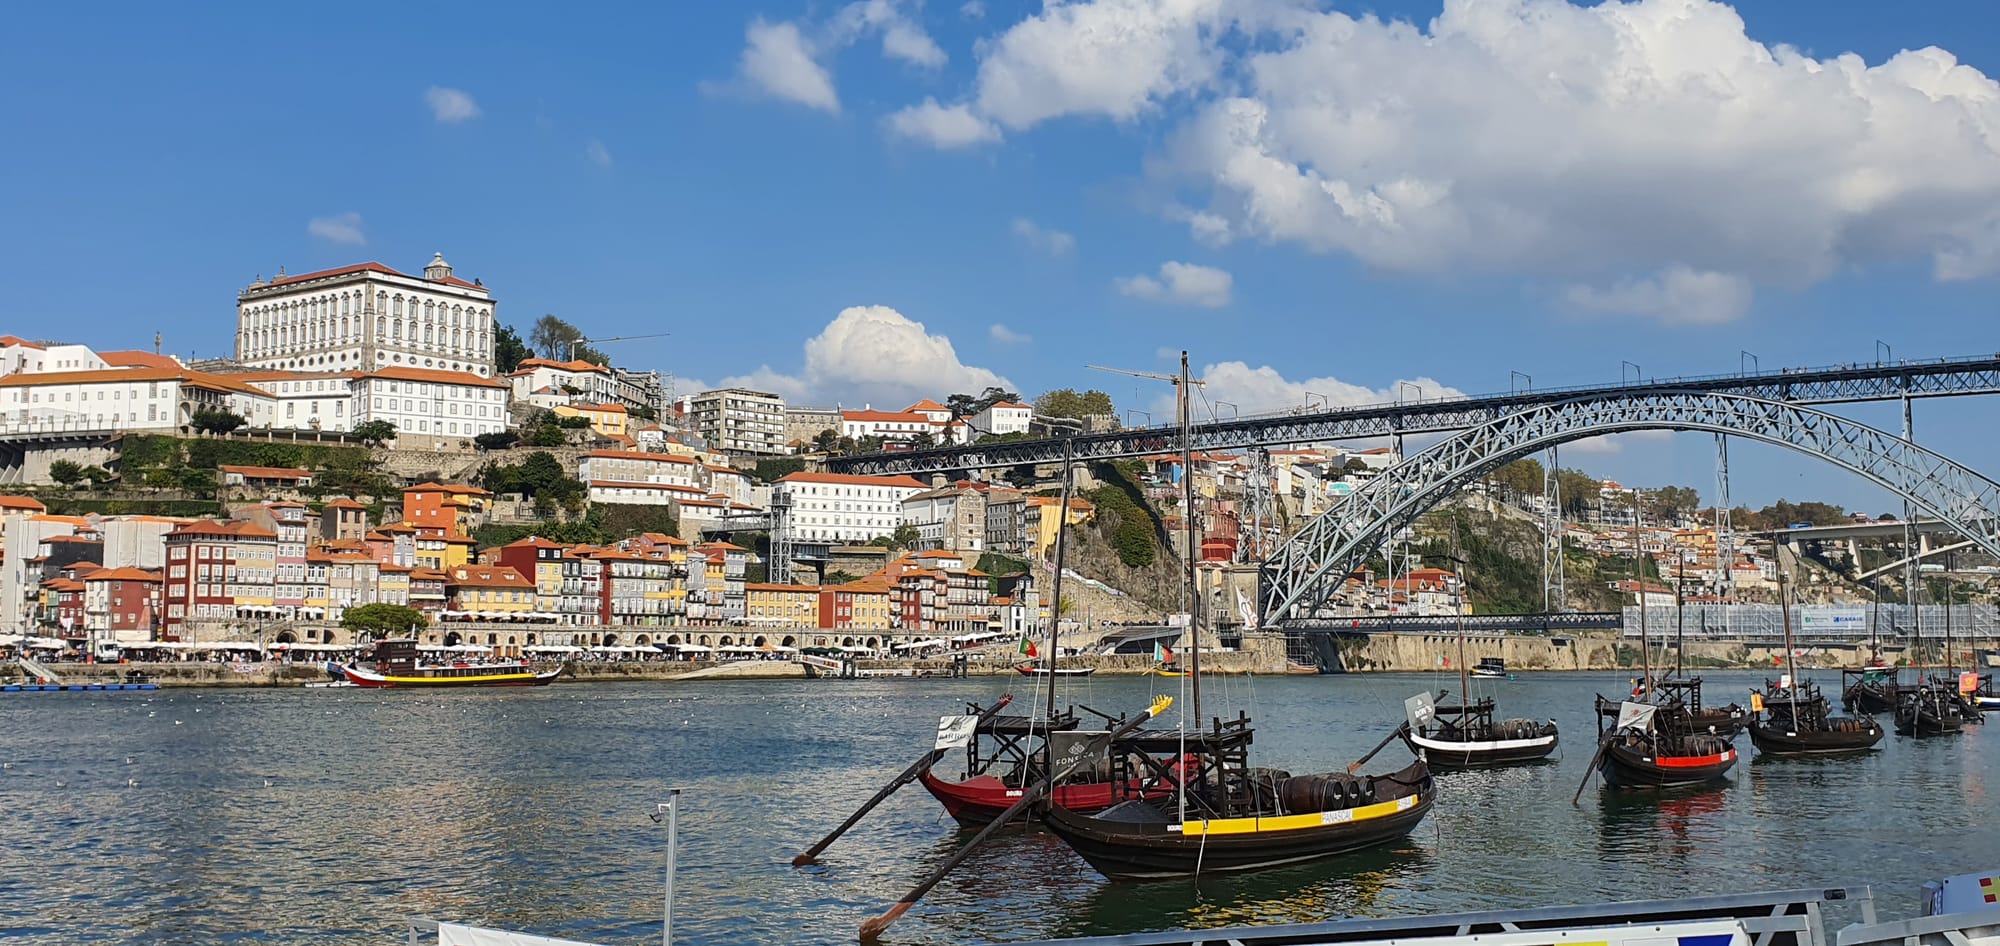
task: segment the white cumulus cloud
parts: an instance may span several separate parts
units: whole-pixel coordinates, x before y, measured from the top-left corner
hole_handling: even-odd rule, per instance
[[[1122,294],[1145,299],[1215,308],[1229,305],[1234,277],[1224,270],[1193,264],[1170,261],[1161,265],[1158,277],[1139,275],[1114,279],[1114,284]]]
[[[831,75],[816,59],[798,25],[789,21],[773,23],[758,17],[746,27],[746,44],[739,61],[739,73],[744,80],[769,96],[833,113],[841,111]]]
[[[599,167],[606,168],[610,167],[613,162],[612,157],[605,145],[600,140],[591,139],[586,143],[585,155],[589,161]]]
[[[942,106],[934,98],[928,98],[922,103],[904,108],[887,116],[884,121],[889,130],[899,137],[915,139],[940,149],[959,148],[999,140],[999,129],[988,121],[976,115],[965,105]]]
[[[481,110],[471,96],[465,91],[449,87],[434,86],[427,88],[424,98],[437,122],[449,124],[461,123],[480,116]]]
[[[1400,397],[1407,400],[1463,397],[1464,392],[1427,377],[1405,379],[1380,390],[1325,376],[1290,381],[1270,365],[1253,367],[1240,360],[1208,364],[1197,375],[1203,383],[1199,396],[1212,405],[1219,401],[1235,405],[1242,415],[1297,409],[1319,410],[1394,402]],[[1170,394],[1156,404],[1155,416],[1171,416],[1174,401]]]
[[[325,217],[312,218],[307,225],[309,235],[337,244],[352,245],[365,245],[366,241],[361,215],[356,212],[347,212]]]
[[[995,342],[1001,344],[1025,344],[1032,341],[1031,335],[1013,330],[1004,324],[996,323],[989,327],[989,337]]]
[[[1062,115],[1093,114],[1123,121],[1140,117],[1174,94],[1204,87],[1216,74],[1226,57],[1215,43],[1217,27],[1227,23],[1225,0],[1099,0],[1090,3],[1050,4],[1042,12],[1011,27],[986,46],[975,85],[978,108],[1012,130]]]
[[[869,403],[880,409],[898,410],[927,396],[936,400],[955,392],[978,392],[991,385],[1013,390],[1013,384],[993,371],[963,363],[950,339],[886,306],[872,305],[845,308],[819,333],[805,343],[803,371],[789,375],[766,366],[748,374],[722,380],[722,385],[750,387],[782,394],[789,403],[840,403],[850,408]]]
[[[1640,316],[1671,324],[1718,324],[1736,320],[1748,311],[1754,292],[1749,280],[1741,276],[1712,272],[1697,272],[1683,265],[1674,265],[1651,277],[1624,280],[1604,289],[1583,285],[1571,286],[1565,293],[1565,300],[1575,308],[1588,312]]]
[[[1579,6],[1560,0],[1450,1],[1426,27],[1334,12],[1302,14],[1300,29],[1271,38],[1241,60],[1241,90],[1207,101],[1177,135],[1168,165],[1208,186],[1212,213],[1235,234],[1355,256],[1373,265],[1418,273],[1473,268],[1558,275],[1596,285],[1651,272],[1651,284],[1586,294],[1584,299],[1658,318],[1667,302],[1699,302],[1689,320],[1715,321],[1748,303],[1743,280],[1797,286],[1821,279],[1848,263],[1931,256],[1941,278],[1994,272],[2000,262],[2000,85],[1936,47],[1902,52],[1873,67],[1854,54],[1819,59],[1750,38],[1735,9],[1712,0],[1636,0]],[[1224,232],[1203,220],[1197,232]]]
[[[1067,232],[1051,228],[1045,228],[1024,217],[1016,217],[1010,223],[1011,233],[1028,247],[1051,256],[1064,256],[1074,252],[1076,245],[1075,237]]]

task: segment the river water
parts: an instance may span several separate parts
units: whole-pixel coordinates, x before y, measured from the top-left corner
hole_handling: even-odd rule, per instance
[[[1020,708],[1032,699],[1026,680],[779,681],[572,685],[513,691],[197,690],[0,696],[0,939],[13,943],[399,943],[404,916],[429,916],[612,944],[658,942],[666,831],[648,817],[669,787],[684,788],[675,933],[678,943],[853,943],[857,924],[887,906],[964,838],[918,785],[895,795],[810,869],[787,863],[929,745],[938,716],[1012,688]],[[1625,674],[1528,674],[1487,684],[1506,717],[1557,718],[1567,742],[1559,763],[1446,777],[1438,809],[1406,842],[1361,856],[1257,875],[1137,884],[1106,882],[1047,833],[1011,831],[977,854],[889,932],[888,943],[954,944],[1270,921],[1302,921],[1869,882],[1891,915],[1908,915],[1922,880],[2000,865],[2000,824],[1983,784],[2000,773],[2000,731],[1918,742],[1892,736],[1870,757],[1835,761],[1762,761],[1741,737],[1745,760],[1720,789],[1663,796],[1590,789],[1570,804],[1592,748],[1591,693],[1625,690]],[[1403,697],[1457,678],[1382,675],[1211,679],[1203,686],[1207,712],[1249,710],[1259,723],[1252,763],[1308,772],[1341,769],[1399,721]],[[1137,710],[1155,693],[1177,694],[1182,680],[1110,677],[1070,682],[1065,698],[1111,712]],[[1708,673],[1708,702],[1745,699],[1752,675]],[[1398,768],[1408,757],[1399,744],[1383,751],[1367,771]]]

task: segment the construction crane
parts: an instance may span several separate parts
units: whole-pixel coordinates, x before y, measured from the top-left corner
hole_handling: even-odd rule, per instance
[[[666,337],[673,333],[654,333],[630,336],[619,336],[600,338],[575,338],[566,342],[566,361],[573,361],[575,357],[575,348],[581,344],[594,344],[618,341],[646,339]]]

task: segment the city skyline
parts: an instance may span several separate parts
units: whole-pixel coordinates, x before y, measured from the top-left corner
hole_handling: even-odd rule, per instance
[[[598,336],[669,330],[671,337],[607,346],[616,362],[675,373],[684,395],[701,385],[744,384],[803,403],[887,407],[998,383],[1030,397],[1051,387],[1098,387],[1159,420],[1166,386],[1086,372],[1085,362],[1158,370],[1187,348],[1218,412],[1395,399],[1407,380],[1439,394],[1733,371],[1755,359],[1762,368],[1974,353],[1999,347],[1982,331],[2000,255],[2000,167],[1991,145],[2000,117],[1990,13],[1970,3],[1816,5],[1808,12],[1665,0],[1590,8],[1530,1],[1483,9],[1406,2],[1315,13],[1279,3],[1175,4],[1179,19],[1143,3],[928,5],[876,2],[635,12],[615,32],[504,7],[406,32],[286,10],[132,11],[83,35],[60,27],[53,10],[25,10],[23,29],[50,37],[0,67],[13,96],[0,108],[31,146],[0,159],[18,181],[0,237],[16,266],[8,331],[123,348],[212,356],[229,352],[235,294],[255,279],[374,261],[413,274],[436,252],[493,289],[499,321],[522,330],[549,311]],[[1732,453],[1737,501],[1821,498],[1880,514],[1901,503],[1831,468],[1748,446]],[[1564,462],[1613,479],[1714,488],[1707,438],[1630,436],[1566,450]],[[1918,406],[1918,441],[1985,471],[2000,469],[2000,451],[1980,436],[1991,410],[1966,400]],[[1128,38],[1113,54],[1075,55],[1095,34]],[[1894,431],[1893,405],[1841,411]],[[1557,79],[1557,106],[1529,77]]]

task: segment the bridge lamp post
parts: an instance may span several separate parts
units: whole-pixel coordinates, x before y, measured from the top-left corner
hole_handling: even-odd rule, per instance
[[[1217,400],[1213,402],[1216,407],[1220,407],[1227,406],[1232,412],[1232,420],[1240,419],[1240,408],[1234,403],[1221,400]]]
[[[1397,401],[1399,405],[1405,402],[1404,394],[1405,388],[1415,392],[1415,396],[1410,400],[1422,400],[1423,394],[1421,386],[1413,382],[1405,380],[1397,381],[1398,388]]]
[[[1640,383],[1644,380],[1642,367],[1636,363],[1621,360],[1621,384],[1625,382],[1625,368],[1632,368],[1632,379],[1633,383]]]
[[[1153,422],[1150,412],[1142,410],[1128,408],[1126,412],[1126,426],[1133,426],[1131,422],[1133,415],[1144,415],[1147,419],[1147,426],[1151,426]]]
[[[1751,373],[1751,369],[1761,370],[1756,355],[1745,350],[1739,350],[1739,372],[1746,375]],[[1745,363],[1747,358],[1747,368]]]
[[[1519,393],[1519,390],[1532,390],[1532,376],[1522,372],[1510,370],[1510,393]],[[1514,382],[1518,379],[1525,381],[1525,388],[1517,389]]]
[[[1875,340],[1876,352],[1876,364],[1880,365],[1893,362],[1893,347],[1881,340]]]
[[[1319,398],[1320,410],[1325,411],[1330,410],[1330,399],[1325,395],[1314,392],[1306,391],[1305,408],[1309,410],[1313,407],[1313,398]]]

